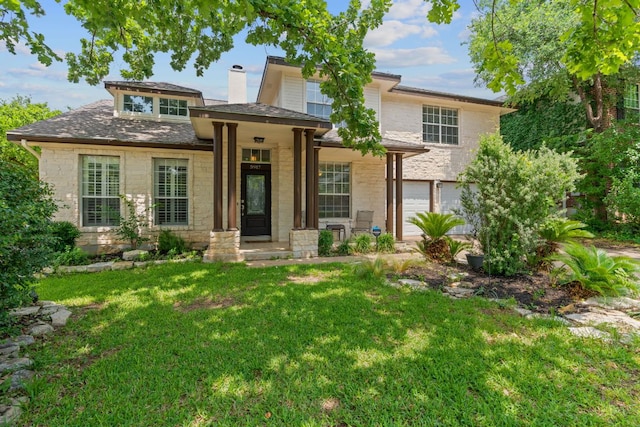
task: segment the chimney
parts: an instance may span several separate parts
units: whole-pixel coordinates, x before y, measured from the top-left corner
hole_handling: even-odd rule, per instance
[[[228,76],[228,104],[247,103],[247,90],[246,73],[241,65],[233,65],[231,69],[229,69]]]

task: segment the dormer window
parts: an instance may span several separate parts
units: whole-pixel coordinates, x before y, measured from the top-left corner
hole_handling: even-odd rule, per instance
[[[165,98],[159,98],[159,110],[161,115],[178,116],[182,116],[186,117],[188,114],[187,102],[188,101],[184,100]]]
[[[136,95],[124,95],[123,106],[123,111],[130,112],[146,114],[153,114],[153,97],[142,96]]]

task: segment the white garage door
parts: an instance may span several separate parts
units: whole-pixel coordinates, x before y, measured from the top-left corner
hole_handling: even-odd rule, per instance
[[[453,210],[460,208],[460,197],[461,189],[456,187],[458,183],[444,182],[442,185],[440,195],[440,203],[441,213],[454,213]],[[471,234],[471,229],[470,225],[466,224],[462,226],[455,227],[449,234]]]
[[[428,212],[430,207],[430,183],[421,181],[403,181],[403,236],[420,236],[422,233],[418,227],[408,222],[408,218],[414,216],[418,213]]]

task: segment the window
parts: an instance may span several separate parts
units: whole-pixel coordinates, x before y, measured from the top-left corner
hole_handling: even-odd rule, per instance
[[[118,225],[120,215],[119,180],[120,182],[119,158],[106,156],[82,156],[82,226],[111,226]]]
[[[181,116],[188,116],[187,102],[186,100],[182,100],[165,98],[160,98],[159,103],[160,115]]]
[[[307,114],[317,116],[325,119],[329,119],[332,111],[332,99],[321,93],[320,88],[320,82],[316,80],[308,80],[306,84]]]
[[[631,85],[628,85],[625,90],[624,103],[624,110],[626,118],[633,118],[637,119],[640,118],[640,105],[639,86],[635,84]]]
[[[319,165],[319,218],[350,218],[350,163],[345,163],[321,162]]]
[[[423,105],[423,142],[457,145],[459,140],[458,117],[458,111],[454,109],[443,108],[435,106]]]
[[[153,97],[142,96],[132,95],[124,95],[123,111],[147,114],[153,114]]]
[[[188,194],[188,168],[187,170],[188,161],[180,159],[154,159],[154,191],[155,223],[158,225],[188,225],[188,207],[189,203]]]
[[[270,150],[266,149],[242,149],[242,162],[251,162],[270,163]]]

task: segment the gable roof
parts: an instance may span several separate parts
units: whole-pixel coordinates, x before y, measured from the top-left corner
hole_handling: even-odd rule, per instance
[[[203,98],[202,92],[198,90],[165,82],[135,81],[105,81],[104,84],[105,88],[111,92],[110,89],[119,90],[136,91],[140,92],[161,94],[170,95],[185,96]]]
[[[67,112],[55,117],[18,128],[7,133],[7,139],[11,141],[19,141],[23,139],[39,142],[65,142],[85,144],[190,149],[211,151],[212,147],[211,141],[201,140],[196,137],[190,122],[165,122],[113,117],[113,100],[101,100]]]
[[[504,101],[496,100],[492,100],[461,95],[418,88],[400,85],[397,85],[389,91],[395,93],[400,93],[419,96],[425,96],[433,98],[438,98],[452,100],[454,101],[470,103],[486,105],[497,107],[504,107]]]

